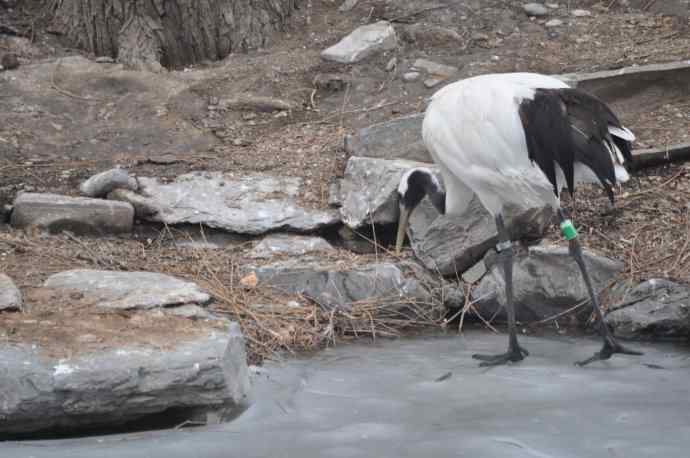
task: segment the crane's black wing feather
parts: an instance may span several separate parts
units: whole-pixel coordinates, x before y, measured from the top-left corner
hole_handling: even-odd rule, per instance
[[[553,186],[555,194],[558,195],[555,164],[559,165],[563,172],[569,192],[574,193],[574,162],[581,162],[593,171],[608,194],[609,198],[613,201],[613,193],[612,186],[616,184],[616,177],[612,153],[617,146],[625,160],[631,160],[630,142],[622,138],[610,135],[609,126],[622,128],[620,121],[606,104],[597,98],[577,89],[566,88],[564,89],[537,89],[533,99],[524,99],[520,105],[520,114],[526,138],[529,158],[538,165]]]

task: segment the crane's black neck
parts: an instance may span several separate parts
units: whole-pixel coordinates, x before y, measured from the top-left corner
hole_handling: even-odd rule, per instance
[[[436,209],[440,214],[445,214],[445,201],[446,195],[435,176],[429,171],[425,169],[414,169],[406,174],[403,179],[406,180],[406,184],[401,184],[399,191],[401,204],[406,208],[411,211],[418,206],[423,199],[425,195],[429,195],[430,200]]]

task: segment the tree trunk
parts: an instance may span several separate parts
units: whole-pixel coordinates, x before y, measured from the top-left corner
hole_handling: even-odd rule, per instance
[[[129,68],[141,68],[160,71],[161,65],[168,68],[177,68],[206,60],[216,61],[231,53],[266,46],[274,32],[282,29],[290,12],[295,9],[297,0],[54,0],[54,13],[52,29],[66,36],[75,46],[93,53],[97,56],[111,56]]]

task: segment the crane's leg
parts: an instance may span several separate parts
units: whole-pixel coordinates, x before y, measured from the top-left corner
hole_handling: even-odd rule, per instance
[[[496,224],[498,231],[498,241],[497,248],[499,261],[502,265],[504,273],[506,300],[506,308],[508,317],[509,333],[509,344],[507,353],[495,355],[489,355],[475,354],[471,357],[482,361],[479,366],[490,366],[504,364],[508,362],[517,362],[522,360],[530,353],[518,344],[516,330],[516,322],[513,295],[512,273],[513,269],[513,251],[509,235],[504,223],[502,215],[500,213],[496,218]]]
[[[563,210],[559,208],[558,212],[562,230],[565,237],[569,242],[569,250],[579,267],[590,296],[592,306],[598,322],[603,339],[603,345],[602,349],[591,357],[585,360],[576,362],[577,365],[582,366],[594,361],[608,359],[614,354],[618,353],[632,355],[641,355],[641,352],[628,349],[617,342],[608,327],[605,321],[595,293],[583,258],[582,249],[578,239],[577,234],[572,224],[567,218]]]

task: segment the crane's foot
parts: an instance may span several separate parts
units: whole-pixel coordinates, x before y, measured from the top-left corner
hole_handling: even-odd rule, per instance
[[[482,361],[479,365],[481,367],[501,365],[510,362],[519,362],[529,355],[528,351],[519,345],[515,346],[511,345],[506,353],[495,355],[476,354],[472,355],[472,358]]]
[[[612,337],[606,337],[602,349],[591,357],[585,360],[576,362],[576,366],[583,366],[595,361],[606,360],[615,354],[638,355],[644,354],[641,352],[629,349],[620,344]]]

